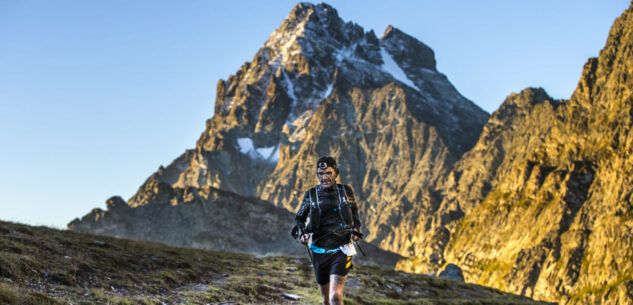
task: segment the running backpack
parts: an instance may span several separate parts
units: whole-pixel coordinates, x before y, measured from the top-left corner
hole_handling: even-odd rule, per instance
[[[337,188],[339,199],[339,205],[337,210],[339,211],[339,215],[346,228],[354,227],[354,223],[352,211],[351,204],[348,200],[347,192],[344,185],[337,184]],[[308,193],[310,201],[309,221],[306,227],[306,232],[315,232],[319,225],[320,221],[321,210],[318,197],[318,193],[315,187],[310,189]]]

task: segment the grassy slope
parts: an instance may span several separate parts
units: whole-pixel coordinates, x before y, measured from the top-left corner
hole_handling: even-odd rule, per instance
[[[315,304],[319,303],[319,294],[314,281],[311,266],[307,258],[277,257],[257,258],[251,255],[171,247],[161,244],[29,226],[0,221],[0,304],[216,304],[224,302],[239,304],[275,304],[291,302],[283,298],[282,293],[286,292],[301,296],[301,301],[294,303]],[[345,304],[537,304],[523,298],[488,288],[423,275],[402,273],[376,267],[356,265],[350,274],[345,293]]]

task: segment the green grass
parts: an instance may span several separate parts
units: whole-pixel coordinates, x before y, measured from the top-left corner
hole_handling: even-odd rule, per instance
[[[0,221],[0,304],[216,304],[224,302],[243,304],[277,304],[290,302],[282,297],[282,293],[291,293],[301,296],[300,304],[318,304],[321,298],[314,279],[312,267],[307,257],[301,258],[277,256],[259,258],[245,254],[171,247],[161,244],[28,226]],[[537,304],[530,300],[490,288],[416,274],[408,274],[378,267],[355,265],[348,277],[345,293],[345,304]]]

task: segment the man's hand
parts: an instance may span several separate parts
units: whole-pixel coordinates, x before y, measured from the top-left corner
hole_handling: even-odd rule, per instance
[[[300,239],[302,244],[307,245],[310,237],[309,234],[303,234]]]
[[[355,242],[360,240],[360,237],[353,234],[352,235],[352,240],[355,241]],[[358,232],[358,229],[356,228],[351,229],[356,232]]]

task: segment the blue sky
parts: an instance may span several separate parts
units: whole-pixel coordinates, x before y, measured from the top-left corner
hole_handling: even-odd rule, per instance
[[[187,149],[192,148],[212,115],[217,80],[225,79],[252,57],[297,2],[289,1],[8,1],[0,1],[0,165],[0,219],[63,228],[74,218],[83,216],[95,207],[105,208],[105,199],[117,194],[127,200],[159,166],[168,164]],[[366,1],[342,0],[329,2],[345,21],[352,21],[380,36],[390,24],[419,39],[435,51],[438,67],[462,94],[490,113],[496,110],[506,96],[530,86],[542,86],[555,98],[568,98],[575,88],[586,59],[599,54],[613,21],[629,6],[629,1]]]

